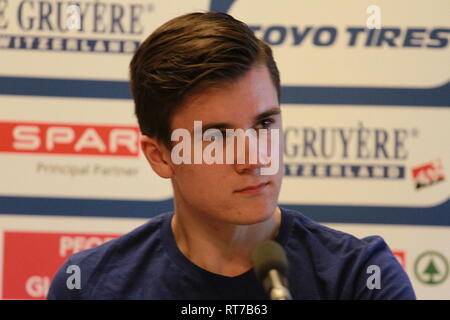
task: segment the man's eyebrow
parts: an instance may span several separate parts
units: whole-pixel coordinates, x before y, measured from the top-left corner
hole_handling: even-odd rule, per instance
[[[254,117],[254,123],[256,123],[261,120],[271,116],[280,114],[282,112],[281,111],[280,107],[275,107],[261,113]],[[203,125],[202,128],[203,132],[209,129],[222,129],[233,128],[233,125],[229,123],[223,122],[219,122],[217,123],[212,123]]]
[[[271,116],[280,114],[281,112],[281,111],[280,107],[275,107],[263,112],[255,117],[254,120],[255,123],[261,120]]]

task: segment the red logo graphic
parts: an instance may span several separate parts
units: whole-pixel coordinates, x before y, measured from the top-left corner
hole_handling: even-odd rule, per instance
[[[0,122],[0,152],[7,152],[57,154],[62,154],[118,156],[125,156],[138,157],[138,148],[139,132],[138,127],[126,126],[91,125],[79,124],[63,124],[11,122]]]
[[[392,252],[393,254],[397,259],[403,268],[404,269],[406,269],[406,252],[402,250],[393,250]]]
[[[115,234],[81,234],[59,233],[21,232],[6,231],[4,234],[3,279],[3,291],[2,295],[3,299],[45,299],[53,276],[71,254],[94,247],[119,236]]]
[[[441,158],[416,167],[412,169],[412,173],[416,188],[417,189],[423,188],[444,180],[444,171],[442,162]]]

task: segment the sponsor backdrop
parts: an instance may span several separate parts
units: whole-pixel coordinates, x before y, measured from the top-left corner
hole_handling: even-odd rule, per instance
[[[376,234],[383,236],[408,274],[420,299],[450,299],[449,261],[450,257],[450,49],[449,0],[344,1],[320,0],[287,1],[215,0],[141,0],[101,1],[31,0],[0,0],[0,296],[4,299],[44,299],[52,276],[69,254],[95,246],[127,232],[159,213],[172,210],[170,183],[153,174],[138,148],[139,133],[133,113],[133,104],[128,87],[127,70],[132,54],[143,39],[165,21],[183,13],[210,10],[227,12],[249,24],[257,36],[272,46],[282,75],[282,103],[285,143],[285,177],[280,197],[281,206],[299,210],[311,218],[360,237]]]

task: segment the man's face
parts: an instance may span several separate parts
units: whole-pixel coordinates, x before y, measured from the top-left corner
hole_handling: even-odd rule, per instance
[[[202,121],[203,129],[211,124],[226,124],[215,128],[223,131],[227,128],[232,129],[268,129],[269,154],[272,143],[276,147],[279,155],[274,161],[278,161],[278,169],[274,175],[261,175],[262,164],[250,163],[248,158],[249,144],[245,145],[246,162],[242,164],[237,163],[236,157],[232,164],[228,163],[220,164],[207,164],[203,162],[199,164],[172,164],[173,170],[172,181],[177,209],[201,215],[223,222],[244,225],[251,224],[263,221],[270,217],[275,211],[283,174],[281,118],[276,89],[273,85],[267,68],[262,65],[256,65],[240,79],[227,86],[206,91],[191,98],[174,114],[171,124],[171,130],[182,128],[187,129],[194,137],[194,121]],[[279,140],[271,141],[271,129],[278,130]],[[263,186],[254,190],[239,191],[246,188],[259,185]],[[202,142],[202,149],[212,142]],[[223,152],[226,153],[227,148],[223,147]],[[223,139],[224,145],[227,139]]]

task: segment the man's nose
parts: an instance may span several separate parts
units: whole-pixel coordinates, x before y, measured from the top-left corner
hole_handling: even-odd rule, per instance
[[[259,148],[259,141],[257,137],[253,136],[246,136],[244,141],[243,147],[239,146],[239,144],[235,144],[235,165],[236,171],[241,172],[251,169],[257,169],[265,167],[270,167],[271,163],[271,159],[268,157],[267,152],[261,152],[265,150]]]

